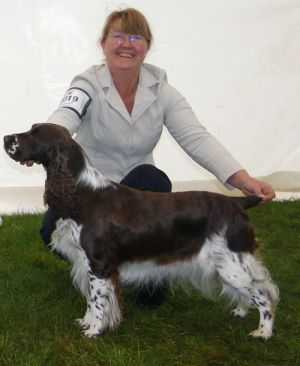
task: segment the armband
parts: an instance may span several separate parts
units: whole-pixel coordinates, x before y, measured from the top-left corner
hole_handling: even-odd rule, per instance
[[[84,116],[91,101],[91,98],[89,94],[84,90],[80,88],[75,87],[71,87],[73,88],[68,89],[61,102],[59,106],[61,108],[67,108],[73,111],[81,118]]]

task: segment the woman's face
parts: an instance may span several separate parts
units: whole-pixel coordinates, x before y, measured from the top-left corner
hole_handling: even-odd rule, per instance
[[[101,44],[106,60],[108,66],[112,71],[129,70],[139,70],[147,54],[149,48],[147,42],[143,36],[139,35],[135,35],[124,33],[121,30],[120,21],[115,21],[112,25],[108,33],[107,37]]]

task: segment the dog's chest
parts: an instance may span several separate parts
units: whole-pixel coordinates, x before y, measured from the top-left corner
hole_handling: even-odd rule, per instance
[[[59,181],[53,180],[47,180],[45,187],[44,199],[45,203],[49,207],[53,209],[62,217],[67,217],[74,216],[78,212],[79,206],[79,199],[74,186],[67,182],[63,183]]]

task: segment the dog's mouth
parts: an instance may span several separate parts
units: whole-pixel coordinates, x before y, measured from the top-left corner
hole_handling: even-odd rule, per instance
[[[26,162],[26,159],[24,159],[18,150],[14,150],[13,148],[11,149],[6,150],[6,151],[10,158],[14,159],[13,160],[22,164]]]

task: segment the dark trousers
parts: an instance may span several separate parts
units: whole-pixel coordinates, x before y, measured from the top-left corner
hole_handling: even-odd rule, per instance
[[[125,176],[120,183],[135,189],[146,190],[156,192],[171,192],[172,188],[171,181],[165,173],[154,166],[149,164],[144,164],[135,168]],[[146,288],[140,290],[137,296],[137,303],[140,305],[156,306],[163,302],[165,295],[167,286],[163,285],[159,288],[150,285]],[[45,213],[40,232],[42,239],[46,246],[49,246],[51,240],[51,236],[56,227],[56,222],[59,218],[56,212],[51,208]]]

